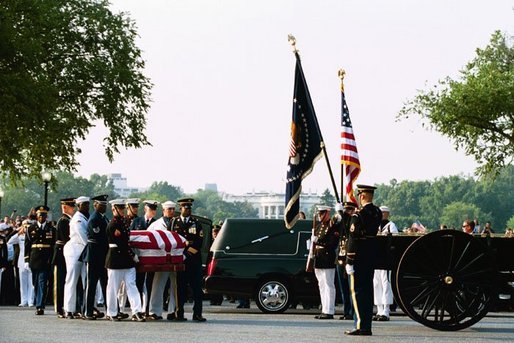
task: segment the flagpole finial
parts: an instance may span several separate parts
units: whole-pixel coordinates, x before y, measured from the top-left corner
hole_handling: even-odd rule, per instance
[[[341,87],[341,91],[345,92],[344,91],[344,79],[346,72],[344,69],[339,69],[338,74],[339,79],[340,77]]]
[[[297,53],[298,51],[296,47],[296,38],[291,34],[289,34],[288,37],[288,41],[291,45],[294,53]]]

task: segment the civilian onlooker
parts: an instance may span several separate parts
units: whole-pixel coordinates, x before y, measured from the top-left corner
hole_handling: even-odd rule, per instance
[[[509,227],[510,228],[507,228],[505,233],[505,237],[509,237],[510,238],[514,237],[513,233],[513,229]]]
[[[462,227],[462,231],[469,234],[473,234],[475,226],[475,225],[474,221],[469,220],[465,220],[463,223]]]
[[[30,224],[28,220],[24,220],[18,230],[18,232],[11,236],[7,244],[18,245],[19,247],[19,257],[17,263],[19,274],[20,298],[20,302],[18,306],[23,307],[34,306],[34,290],[32,280],[32,273],[30,269],[25,267],[24,257],[25,249],[25,238],[26,230]]]
[[[490,234],[494,233],[494,232],[492,228],[491,223],[492,222],[488,221],[485,224],[485,226],[482,232],[480,233],[485,234]]]
[[[481,233],[481,228],[479,222],[477,218],[476,217],[473,221],[473,225],[474,225],[472,234],[477,234]]]

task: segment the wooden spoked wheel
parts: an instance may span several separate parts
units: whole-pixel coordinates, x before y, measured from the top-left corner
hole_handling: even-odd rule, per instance
[[[471,235],[456,230],[441,230],[423,236],[414,241],[405,251],[401,259],[396,272],[394,285],[399,299],[401,308],[414,320],[430,328],[445,331],[452,331],[464,329],[476,323],[486,315],[493,296],[496,272],[493,260],[486,246]]]

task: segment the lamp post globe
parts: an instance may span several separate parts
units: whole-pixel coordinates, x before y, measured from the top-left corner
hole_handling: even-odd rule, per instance
[[[48,198],[48,186],[50,181],[52,177],[52,175],[50,172],[46,171],[45,171],[41,173],[44,184],[44,205],[47,206]]]

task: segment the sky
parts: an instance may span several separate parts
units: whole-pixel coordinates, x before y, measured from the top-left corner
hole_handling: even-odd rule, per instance
[[[148,112],[146,134],[153,146],[140,149],[122,149],[111,164],[103,152],[102,139],[107,131],[99,123],[80,145],[83,152],[79,157],[78,175],[88,177],[92,174],[123,173],[130,187],[149,187],[153,181],[164,181],[180,187],[187,193],[193,193],[208,183],[216,183],[219,191],[234,194],[257,191],[284,193],[291,119],[295,58],[287,38],[290,33],[295,36],[304,71],[337,184],[340,173],[340,97],[338,69],[346,69],[345,93],[356,138],[362,169],[357,183],[372,184],[387,183],[391,180],[429,180],[450,175],[472,176],[477,165],[473,158],[455,150],[451,142],[437,132],[424,129],[416,116],[397,122],[396,117],[404,102],[448,76],[456,78],[467,62],[474,58],[476,47],[485,47],[495,29],[514,34],[514,0],[396,0],[382,1],[360,0],[261,0],[257,1],[215,0],[113,0],[110,8],[115,12],[126,12],[135,21],[139,35],[137,42],[146,63],[145,73],[153,83],[151,108]],[[303,192],[321,192],[332,189],[326,162],[320,159],[312,174],[303,181]]]

